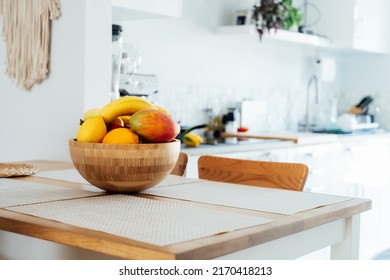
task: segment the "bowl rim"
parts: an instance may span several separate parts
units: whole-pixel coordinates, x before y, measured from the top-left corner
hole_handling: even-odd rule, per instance
[[[179,143],[180,146],[181,142],[179,139],[174,139],[169,142],[162,143],[152,142],[145,143],[127,144],[113,144],[101,143],[83,142],[77,141],[77,139],[75,138],[70,138],[69,141],[69,145],[73,145],[73,143],[76,143],[80,145],[96,145],[104,147],[104,146],[109,147],[115,146],[120,147],[125,147],[141,145],[169,145],[167,144],[174,145],[175,143]]]

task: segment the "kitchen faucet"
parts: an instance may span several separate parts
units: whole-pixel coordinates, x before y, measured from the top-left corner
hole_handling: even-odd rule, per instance
[[[318,104],[319,102],[318,80],[318,79],[316,75],[313,75],[309,80],[307,87],[306,98],[306,106],[305,123],[303,124],[304,128],[304,131],[310,131],[310,127],[316,125],[315,122],[315,120],[312,124],[308,123],[310,122],[309,114],[310,110],[309,111],[310,103],[310,88],[313,82],[315,86],[315,104]]]

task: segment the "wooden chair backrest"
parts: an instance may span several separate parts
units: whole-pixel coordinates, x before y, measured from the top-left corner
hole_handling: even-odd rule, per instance
[[[199,157],[198,162],[198,175],[200,179],[205,179],[215,181],[241,184],[255,186],[276,188],[299,191],[303,190],[308,174],[308,168],[305,164],[297,163],[275,162],[247,160],[204,155]]]
[[[180,154],[176,164],[174,168],[171,172],[172,175],[185,176],[186,174],[188,160],[188,156],[186,153],[182,152],[180,152]]]

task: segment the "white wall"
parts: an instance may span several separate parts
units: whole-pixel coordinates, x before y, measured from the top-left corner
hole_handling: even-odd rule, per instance
[[[267,101],[272,121],[272,129],[295,129],[299,120],[303,118],[306,101],[305,97],[307,84],[311,75],[319,73],[314,64],[317,50],[294,44],[273,43],[264,39],[261,43],[257,36],[228,36],[216,35],[215,30],[218,25],[232,23],[235,9],[232,3],[239,3],[235,1],[198,1],[184,0],[183,5],[183,17],[179,19],[169,18],[119,22],[123,26],[125,41],[137,45],[143,57],[143,63],[139,72],[157,74],[160,85],[160,93],[154,97],[161,105],[166,106],[176,118],[184,124],[193,125],[206,121],[205,109],[210,98],[218,99],[223,109],[245,98],[259,99]],[[338,90],[339,80],[329,83],[322,83],[321,88],[324,96],[334,96]],[[324,55],[323,51],[319,51],[320,56]],[[325,54],[336,58],[334,54]]]
[[[111,16],[107,11],[110,7],[110,0],[99,1],[99,5],[91,6],[92,0],[67,0],[62,2],[62,15],[60,19],[53,21],[52,30],[50,77],[40,85],[35,86],[29,91],[17,88],[12,80],[5,75],[5,41],[0,39],[0,122],[1,126],[0,139],[0,161],[19,161],[35,159],[69,160],[68,145],[68,139],[76,136],[79,120],[85,110],[85,101],[92,105],[94,100],[109,100],[109,73],[103,65],[109,69],[109,61],[110,43],[105,44],[95,43],[96,48],[90,48],[93,52],[85,50],[95,41],[99,42],[106,32],[109,41],[110,39],[110,25],[105,32],[99,22],[110,22]],[[86,17],[86,8],[88,4],[91,13],[98,12],[92,17]],[[90,26],[93,21],[97,22],[95,26]],[[2,28],[2,18],[0,18],[0,28]],[[102,16],[97,18],[100,9]],[[99,87],[94,86],[97,80]],[[99,38],[96,34],[100,34]]]
[[[5,70],[4,58],[5,46],[4,40],[0,40],[0,162],[33,160],[40,159],[69,161],[68,139],[76,136],[79,123],[85,109],[92,106],[100,106],[109,101],[110,81],[110,55],[111,25],[106,23],[111,22],[110,6],[111,0],[98,1],[88,0],[67,0],[62,2],[62,15],[60,19],[53,22],[52,33],[51,76],[40,85],[36,85],[30,92],[17,88],[11,80],[3,74]],[[88,255],[83,257],[84,251],[75,248],[0,231],[0,259],[49,259],[108,258],[98,255]],[[2,28],[2,18],[0,18],[0,28]]]

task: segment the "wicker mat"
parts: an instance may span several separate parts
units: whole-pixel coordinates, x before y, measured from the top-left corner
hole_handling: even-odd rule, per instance
[[[89,184],[79,173],[76,169],[72,168],[73,169],[55,170],[45,171],[41,171],[33,176],[51,179],[65,181],[78,183],[83,184]],[[165,179],[154,187],[160,187],[173,185],[190,183],[195,182],[200,180],[174,175],[168,175]]]
[[[169,186],[162,188],[153,188],[142,191],[142,193],[165,197],[205,203],[224,206],[247,209],[266,212],[289,215],[319,207],[344,201],[352,198],[346,197],[306,192],[290,191],[276,189],[247,186],[225,183],[209,181],[199,181],[193,183]]]
[[[39,171],[38,167],[29,164],[19,163],[0,163],[0,178],[14,177],[19,176],[26,176],[31,175]]]
[[[40,217],[76,226],[108,233],[159,246],[164,246],[232,231],[239,229],[268,223],[273,221],[267,219],[217,210],[193,206],[177,203],[144,198],[128,195],[122,195],[116,194],[54,202],[6,208],[9,210]]]
[[[10,206],[24,205],[52,201],[92,196],[100,195],[105,193],[74,189],[67,187],[65,187],[22,181],[3,178],[0,181],[0,208],[4,208]]]

